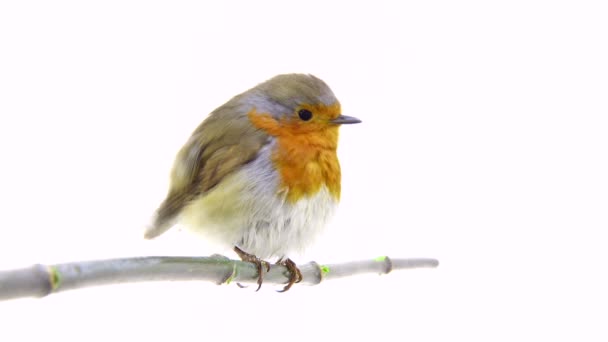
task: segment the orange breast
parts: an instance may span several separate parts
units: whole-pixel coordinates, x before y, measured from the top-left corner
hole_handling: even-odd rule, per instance
[[[268,114],[260,114],[253,110],[248,114],[253,125],[265,131],[269,134],[277,138],[277,147],[272,156],[273,161],[281,176],[282,188],[288,190],[287,199],[293,203],[302,197],[314,195],[325,185],[336,200],[339,200],[341,175],[339,162],[337,157],[338,125],[330,124],[322,118],[316,122],[302,122],[298,120],[284,120],[278,121]],[[339,108],[330,108],[324,107],[323,111],[336,111],[339,115]],[[319,114],[319,107],[315,111]]]

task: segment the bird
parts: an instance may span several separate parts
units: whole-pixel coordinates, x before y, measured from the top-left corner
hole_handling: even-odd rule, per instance
[[[354,124],[362,122],[357,118],[342,114],[340,103],[326,82],[310,74],[293,73],[277,75],[232,98],[209,114],[195,130],[177,154],[171,171],[169,191],[157,210],[152,223],[143,234],[146,239],[153,239],[178,224],[224,246],[232,248],[243,261],[255,263],[258,272],[257,291],[261,288],[264,271],[271,269],[267,258],[278,258],[276,264],[284,265],[289,271],[289,281],[280,292],[288,291],[293,284],[302,281],[302,275],[296,264],[288,257],[291,253],[304,251],[324,229],[335,212],[340,199],[341,187],[341,169],[337,154],[339,127],[344,124]]]

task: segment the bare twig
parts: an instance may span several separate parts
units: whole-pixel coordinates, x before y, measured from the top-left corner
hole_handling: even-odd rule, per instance
[[[255,283],[257,279],[257,270],[253,264],[229,259],[219,255],[208,257],[147,257],[115,259],[68,263],[52,265],[34,265],[27,268],[4,271],[0,271],[0,301],[22,297],[43,297],[52,293],[93,286],[132,282],[183,280],[206,280],[220,284],[233,282],[246,283]],[[374,259],[337,264],[320,265],[313,261],[299,266],[303,276],[302,284],[314,285],[326,280],[366,273],[388,273],[392,270],[403,269],[437,267],[438,261],[434,259],[391,259],[386,256]],[[264,283],[277,284],[287,283],[289,276],[287,269],[280,265],[273,265],[268,273],[264,275]]]

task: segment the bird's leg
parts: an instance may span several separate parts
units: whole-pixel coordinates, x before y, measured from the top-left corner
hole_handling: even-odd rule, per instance
[[[263,268],[265,267],[267,273],[270,269],[270,265],[268,262],[261,259],[254,255],[248,253],[240,249],[239,247],[235,246],[234,251],[238,254],[242,261],[254,263],[256,265],[258,272],[258,282],[257,280],[258,288],[255,290],[258,291],[260,290],[263,280]],[[243,287],[239,283],[238,286]]]
[[[302,274],[300,270],[292,260],[288,258],[286,259],[280,258],[276,263],[277,265],[281,265],[285,266],[288,270],[290,274],[288,283],[283,289],[277,292],[284,292],[290,289],[294,283],[298,283],[303,280]]]

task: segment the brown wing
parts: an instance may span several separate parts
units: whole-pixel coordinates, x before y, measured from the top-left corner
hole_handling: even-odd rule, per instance
[[[145,232],[145,238],[151,239],[163,233],[173,225],[176,217],[187,204],[199,195],[208,191],[220,182],[224,177],[255,158],[258,152],[268,141],[268,135],[252,126],[247,116],[242,114],[238,115],[236,110],[225,105],[217,110],[198,127],[189,140],[178,153],[172,170],[170,190],[166,198],[157,211],[155,223]]]

